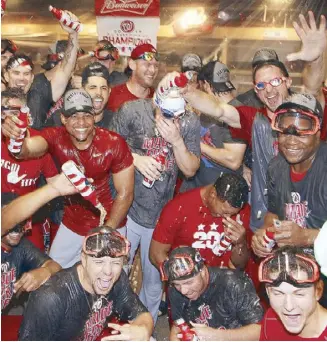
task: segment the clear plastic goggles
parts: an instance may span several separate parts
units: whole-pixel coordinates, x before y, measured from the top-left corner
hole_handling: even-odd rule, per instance
[[[123,256],[127,256],[130,248],[130,244],[127,239],[118,232],[112,229],[108,228],[103,228],[101,231],[88,236],[84,239],[83,250],[85,254],[93,256],[97,258],[108,256],[112,258],[117,258]]]
[[[193,259],[189,255],[185,254],[175,254],[172,260],[167,259],[161,263],[160,268],[160,272],[162,281],[168,281],[181,280],[189,278],[193,276],[198,273],[199,269],[199,265],[194,263]],[[202,262],[201,265],[202,267]]]
[[[312,135],[318,132],[320,128],[320,122],[318,117],[312,113],[300,110],[283,109],[275,113],[272,122],[272,129],[279,132],[286,134],[299,135],[299,136],[306,135]]]
[[[297,254],[289,254],[286,252],[281,255],[274,255],[269,257],[262,261],[259,267],[259,281],[270,284],[274,286],[279,286],[282,282],[286,282],[298,287],[302,285],[310,285],[319,279],[319,271],[318,266],[312,258]]]
[[[94,56],[99,60],[111,60],[113,61],[118,60],[119,56],[119,52],[117,48],[110,46],[103,45],[105,46],[97,48],[94,52]]]
[[[280,77],[272,79],[270,81],[266,82],[259,82],[255,84],[255,88],[259,91],[261,91],[265,89],[268,84],[269,84],[273,87],[277,87],[281,85],[285,79],[286,78]]]

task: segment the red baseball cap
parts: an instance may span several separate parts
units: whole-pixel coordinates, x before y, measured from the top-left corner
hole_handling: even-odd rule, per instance
[[[148,44],[142,44],[135,47],[131,53],[131,58],[135,60],[137,59],[145,53],[147,52],[151,52],[156,54],[157,52],[156,48],[152,45],[147,43]]]

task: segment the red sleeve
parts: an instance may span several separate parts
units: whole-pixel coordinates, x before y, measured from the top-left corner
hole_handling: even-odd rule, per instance
[[[167,203],[163,209],[154,231],[152,238],[156,241],[164,244],[168,244],[173,245],[178,228],[180,224],[178,215],[179,201],[178,202],[179,195],[172,200]]]
[[[111,172],[114,173],[118,173],[123,170],[127,168],[133,164],[133,157],[130,150],[128,145],[124,139],[120,136],[118,134],[114,134],[117,136],[118,140],[119,141],[115,140],[115,151],[114,158],[112,163]]]
[[[58,172],[54,162],[50,154],[48,152],[43,158],[42,172],[46,179],[54,176],[58,174]]]
[[[239,139],[244,141],[249,145],[253,144],[252,143],[252,127],[255,116],[258,110],[256,108],[245,106],[241,106],[236,108],[238,110],[240,119],[241,128],[234,128],[230,127],[230,131],[233,139]]]

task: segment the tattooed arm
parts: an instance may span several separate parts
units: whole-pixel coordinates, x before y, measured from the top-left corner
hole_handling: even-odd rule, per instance
[[[63,59],[58,66],[51,80],[52,96],[54,102],[56,102],[64,93],[68,83],[74,70],[76,62],[78,47],[78,33],[72,29],[68,27],[61,24],[62,28],[69,34],[68,39],[68,43],[66,51]],[[73,21],[78,21],[78,18],[74,15],[72,13],[68,12],[71,17]]]

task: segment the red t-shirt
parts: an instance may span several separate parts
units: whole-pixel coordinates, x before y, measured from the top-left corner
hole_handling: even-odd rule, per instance
[[[266,312],[262,321],[261,324],[260,341],[316,341],[320,341],[327,340],[327,326],[320,336],[315,338],[303,338],[297,335],[292,334],[287,331],[284,327],[278,316],[275,311],[270,307]]]
[[[65,127],[52,127],[41,130],[39,134],[47,140],[49,147],[49,152],[62,166],[67,160],[72,160],[78,165],[82,164],[85,169],[85,176],[94,180],[93,185],[95,186],[98,199],[105,208],[109,217],[113,201],[109,187],[109,173],[118,173],[133,164],[133,159],[128,146],[124,139],[116,133],[101,128],[95,127],[96,133],[91,144],[88,149],[81,151],[74,147],[70,136]],[[86,235],[89,230],[99,225],[100,213],[90,202],[86,200],[79,194],[66,197],[63,221],[63,224],[76,233],[80,235]],[[121,225],[125,225],[125,220]]]
[[[18,160],[14,158],[8,150],[5,136],[2,136],[1,147],[1,179],[2,183],[1,188],[1,192],[12,192],[19,195],[23,195],[33,191],[37,188],[37,183],[42,173],[46,179],[55,176],[58,172],[53,160],[49,153],[39,158],[26,160]],[[29,131],[31,136],[39,135],[39,132],[30,128]]]
[[[246,106],[240,106],[235,108],[239,111],[240,122],[241,128],[234,128],[230,127],[230,131],[232,136],[233,137],[231,138],[244,140],[251,148],[252,145],[252,128],[253,124],[256,114],[260,112],[261,113],[266,116],[267,116],[267,112],[265,108],[260,109],[252,107]]]
[[[109,98],[107,106],[108,109],[112,111],[117,112],[122,105],[126,102],[140,99],[130,92],[128,88],[126,83],[123,84],[119,85],[118,85],[112,88]],[[148,95],[147,98],[152,98],[154,93],[154,89],[152,88],[151,87]]]
[[[321,140],[325,141],[327,137],[327,88],[323,88],[323,93],[325,98],[325,102],[324,113],[322,125],[321,132]]]
[[[224,229],[221,217],[213,217],[207,207],[204,206],[200,193],[200,188],[197,188],[178,195],[165,206],[162,212],[153,234],[153,239],[164,244],[171,244],[171,250],[181,245],[191,246],[198,249],[208,266],[219,266],[228,267],[228,263],[231,255],[231,251],[227,249],[226,253],[219,257],[212,252],[213,247],[221,239]],[[250,206],[246,205],[240,212],[240,218],[245,228],[249,231]],[[235,220],[235,216],[231,217]],[[248,243],[251,241],[248,238]]]

